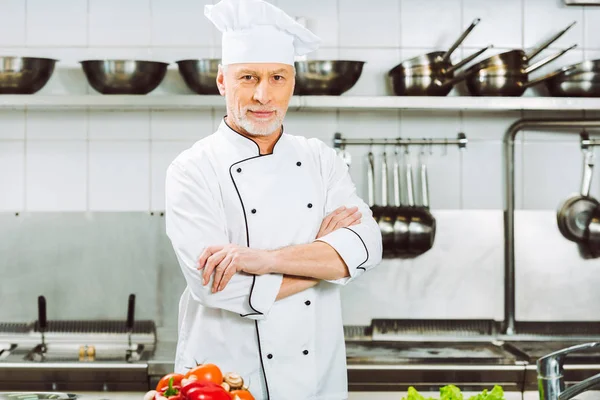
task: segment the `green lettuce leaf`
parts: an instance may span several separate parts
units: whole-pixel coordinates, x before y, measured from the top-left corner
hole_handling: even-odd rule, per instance
[[[410,386],[407,392],[407,396],[402,398],[402,400],[436,400],[436,399],[429,397],[431,398],[426,398],[417,391],[414,387]]]
[[[493,388],[488,394],[488,389],[485,389],[480,393],[476,395],[470,397],[468,400],[505,400],[504,398],[504,394],[503,390],[501,386],[496,385]]]
[[[458,387],[454,385],[446,385],[448,386],[441,387],[440,390],[440,400],[463,400],[463,395]]]

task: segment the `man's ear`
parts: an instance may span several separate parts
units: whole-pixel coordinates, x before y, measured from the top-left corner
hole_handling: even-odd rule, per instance
[[[221,96],[225,96],[225,76],[222,65],[219,65],[218,74],[216,79],[216,83],[219,90],[219,92]]]

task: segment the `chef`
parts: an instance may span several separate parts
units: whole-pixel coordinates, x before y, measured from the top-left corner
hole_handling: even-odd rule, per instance
[[[178,340],[175,371],[181,373],[199,363],[215,363],[225,372],[235,371],[244,378],[256,399],[289,400],[304,399],[347,399],[346,355],[341,312],[340,288],[380,263],[382,255],[381,234],[368,206],[357,194],[346,165],[334,150],[321,141],[285,132],[282,124],[295,85],[294,59],[318,48],[319,38],[273,5],[261,0],[224,0],[205,8],[205,14],[222,33],[222,57],[217,80],[220,93],[226,97],[227,112],[216,132],[200,140],[177,156],[168,168],[166,182],[166,229],[187,284],[179,305]]]

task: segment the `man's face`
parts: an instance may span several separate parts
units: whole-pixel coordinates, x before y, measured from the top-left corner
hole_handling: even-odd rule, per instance
[[[262,136],[267,136],[279,131],[284,119],[290,99],[293,94],[295,81],[294,69],[291,65],[274,63],[272,64],[254,63],[246,64],[232,64],[220,69],[217,79],[217,84],[221,94],[226,97],[228,120],[251,135]]]

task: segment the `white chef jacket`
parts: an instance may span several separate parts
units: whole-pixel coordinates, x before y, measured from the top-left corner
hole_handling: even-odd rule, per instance
[[[357,195],[346,165],[333,149],[318,140],[282,133],[271,154],[261,155],[257,143],[235,131],[222,121],[217,131],[178,155],[168,168],[166,182],[166,230],[187,283],[179,305],[179,331],[175,371],[181,373],[199,363],[215,363],[225,372],[236,372],[244,378],[255,398],[275,400],[324,399],[338,400],[347,398],[347,377],[345,348],[339,288],[380,263],[382,255],[381,233],[368,206]],[[313,242],[326,215],[342,205],[360,207],[363,222],[352,227],[339,229],[318,239],[331,245],[347,264],[351,276],[334,281],[322,281],[314,287],[279,301],[275,300],[282,282],[282,274],[251,275],[237,272],[222,292],[211,293],[212,281],[203,287],[201,273],[197,268],[197,260],[205,246],[232,243],[259,249],[274,249]]]

